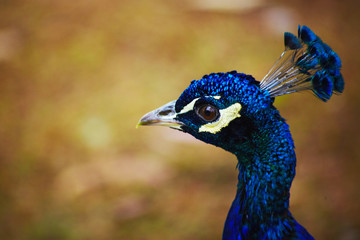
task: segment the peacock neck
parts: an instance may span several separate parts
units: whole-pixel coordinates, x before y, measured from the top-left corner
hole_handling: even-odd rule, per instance
[[[294,233],[294,228],[297,224],[288,210],[289,206],[289,192],[295,173],[296,160],[293,143],[288,126],[282,118],[279,116],[271,120],[265,125],[258,126],[248,139],[239,144],[235,153],[238,159],[238,167],[239,171],[236,197],[229,212],[224,231],[224,239],[237,239],[240,235],[242,239],[281,239]]]

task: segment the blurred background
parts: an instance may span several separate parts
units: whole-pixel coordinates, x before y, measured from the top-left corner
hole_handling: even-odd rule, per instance
[[[317,239],[360,240],[360,173],[360,129],[359,28],[360,18],[357,1],[322,0],[318,1],[208,0],[171,1],[61,0],[10,1],[2,0],[0,7],[0,239],[14,240],[31,239],[47,240],[168,239],[220,239],[227,212],[234,197],[237,179],[236,160],[231,154],[173,130],[157,127],[134,129],[143,114],[177,98],[193,79],[199,79],[206,73],[235,70],[253,75],[260,81],[283,51],[283,31],[297,33],[298,24],[309,26],[337,52],[343,61],[343,73],[346,83],[344,95],[333,97],[326,105],[308,93],[294,94],[277,99],[275,104],[288,121],[295,142],[298,160],[297,173],[291,192],[291,212]]]

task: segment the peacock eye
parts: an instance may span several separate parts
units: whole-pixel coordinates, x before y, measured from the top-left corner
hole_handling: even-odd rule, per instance
[[[219,116],[219,109],[216,107],[210,104],[206,104],[199,106],[196,110],[197,115],[206,121],[209,122],[215,121]]]

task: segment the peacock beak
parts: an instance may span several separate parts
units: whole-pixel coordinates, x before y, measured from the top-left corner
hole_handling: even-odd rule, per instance
[[[183,123],[175,119],[176,118],[176,114],[175,107],[176,100],[174,100],[157,109],[150,112],[146,114],[142,117],[137,125],[137,127],[143,125],[150,125],[167,126],[172,128],[181,129],[180,127],[184,125]]]

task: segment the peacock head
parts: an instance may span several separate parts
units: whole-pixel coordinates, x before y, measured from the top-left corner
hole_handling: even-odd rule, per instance
[[[201,79],[196,81],[192,81],[189,87],[182,93],[178,99],[167,104],[147,114],[140,120],[139,125],[157,125],[168,126],[190,134],[198,139],[225,149],[232,152],[236,152],[235,148],[239,143],[247,141],[250,137],[267,118],[272,118],[276,112],[272,106],[273,99],[267,91],[262,91],[259,86],[259,82],[255,80],[252,76],[233,71],[226,73],[213,73],[205,76]]]
[[[169,103],[147,114],[140,120],[139,125],[159,125],[168,126],[186,132],[203,141],[223,148],[236,154],[243,147],[241,143],[257,143],[261,146],[260,142],[269,144],[269,132],[276,133],[275,127],[283,126],[283,130],[287,127],[273,104],[274,98],[281,95],[307,90],[311,90],[318,98],[324,101],[329,100],[334,93],[341,93],[344,88],[344,80],[340,72],[341,61],[336,53],[306,26],[299,26],[297,36],[287,32],[284,35],[285,50],[273,67],[261,82],[256,81],[252,76],[235,72],[206,74],[201,80],[192,81],[190,85],[181,95],[178,100]],[[255,149],[255,145],[247,149]],[[257,139],[251,142],[251,138]]]

